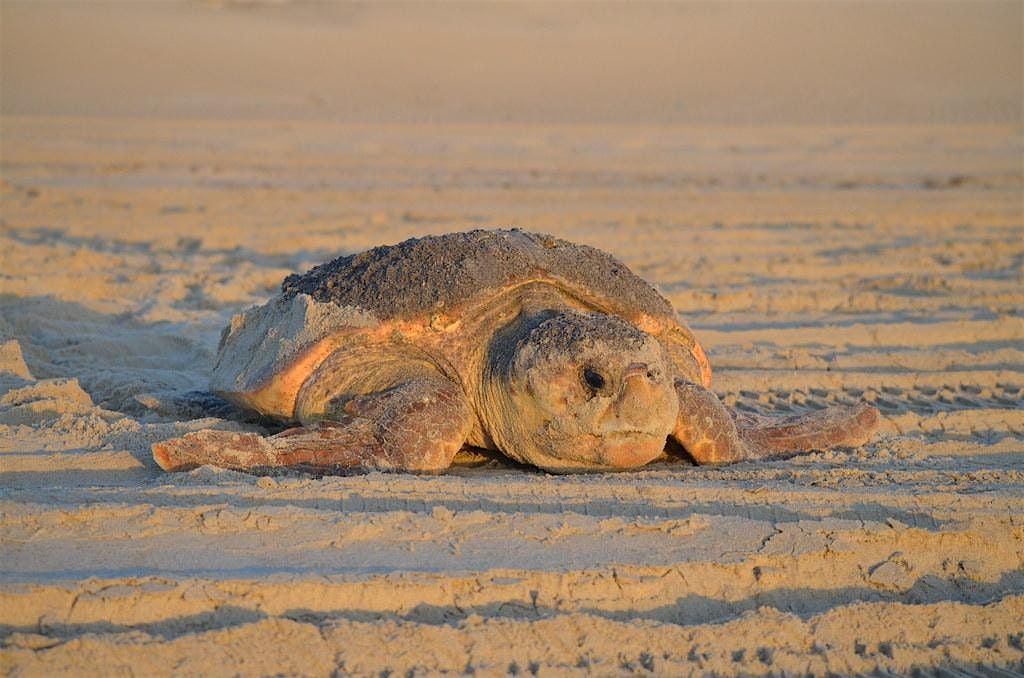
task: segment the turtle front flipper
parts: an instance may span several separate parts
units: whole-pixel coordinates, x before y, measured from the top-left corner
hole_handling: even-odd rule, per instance
[[[672,435],[699,464],[717,464],[784,456],[841,446],[855,447],[867,442],[878,427],[879,410],[865,403],[853,407],[839,406],[805,414],[775,418],[733,412],[723,404],[713,392],[693,383],[678,378],[675,385],[680,405],[675,428]]]
[[[472,424],[472,412],[459,385],[440,376],[415,379],[377,393],[354,397],[335,411],[333,419],[325,419],[269,437],[254,434],[214,430],[198,431],[152,445],[154,460],[166,471],[188,470],[204,464],[245,471],[293,468],[326,472],[355,469],[434,472],[446,469],[464,442]]]

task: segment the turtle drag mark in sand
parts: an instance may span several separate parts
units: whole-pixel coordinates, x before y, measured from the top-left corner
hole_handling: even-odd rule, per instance
[[[286,279],[278,296],[233,318],[222,336],[210,390],[243,408],[299,426],[270,437],[206,429],[153,445],[154,458],[164,470],[184,470],[206,464],[243,471],[290,467],[326,472],[356,469],[432,472],[445,470],[463,445],[498,451],[513,460],[557,473],[635,469],[660,456],[672,438],[699,464],[713,464],[762,459],[867,442],[878,425],[878,411],[870,405],[836,407],[792,417],[768,418],[730,411],[711,390],[711,369],[704,351],[688,327],[678,321],[668,301],[616,259],[598,249],[516,229],[430,236],[343,257]]]

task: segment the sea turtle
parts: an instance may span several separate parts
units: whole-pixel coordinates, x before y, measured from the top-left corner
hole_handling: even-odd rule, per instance
[[[729,410],[711,390],[711,369],[704,350],[664,297],[615,258],[598,249],[516,229],[474,231],[413,239],[337,259],[285,279],[279,295],[234,317],[222,335],[210,389],[236,405],[299,426],[271,436],[208,429],[153,445],[154,459],[165,470],[182,470],[205,464],[244,470],[296,467],[330,472],[353,468],[429,472],[445,470],[463,445],[498,451],[515,461],[557,473],[638,468],[662,454],[671,437],[699,464],[729,463],[867,442],[877,425],[878,411],[866,403],[770,420]]]

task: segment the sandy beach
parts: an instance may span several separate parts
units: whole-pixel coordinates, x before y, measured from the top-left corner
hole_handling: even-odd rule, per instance
[[[217,3],[94,5],[4,3],[0,168],[0,667],[3,675],[904,675],[1007,675],[1024,670],[1024,140],[1020,90],[1020,4],[935,5],[920,18],[918,42],[903,40],[900,20],[912,5],[787,5],[775,30],[793,36],[788,49],[762,34],[763,67],[739,56],[721,66],[733,93],[709,76],[692,75],[682,93],[668,94],[677,78],[647,62],[699,64],[715,38],[761,20],[757,6],[602,6],[588,24],[564,7],[477,5],[443,15],[418,6]],[[676,459],[627,473],[560,476],[467,456],[446,475],[255,476],[207,467],[167,475],[151,460],[152,443],[205,428],[266,432],[262,427],[171,404],[176,395],[206,388],[220,333],[232,315],[275,294],[285,276],[343,254],[431,233],[510,225],[548,233],[609,251],[659,289],[700,337],[714,368],[713,390],[737,409],[777,416],[866,399],[884,414],[880,433],[866,446],[770,462],[701,468]],[[846,20],[848,42],[872,35],[876,49],[859,64],[836,56],[848,46],[804,29]],[[758,75],[817,45],[824,55],[800,77],[782,69],[758,96]],[[333,69],[307,70],[318,59],[345,60],[401,38],[410,50]],[[603,88],[601,59],[569,59],[614,37],[622,48]],[[477,49],[480,66],[423,84]],[[270,65],[249,79],[226,75],[260,56]],[[232,50],[217,42],[229,24],[238,40]],[[688,30],[695,43],[682,50],[670,38]],[[907,58],[885,71],[896,44]]]

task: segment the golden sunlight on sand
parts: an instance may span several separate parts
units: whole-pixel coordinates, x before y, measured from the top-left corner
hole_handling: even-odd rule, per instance
[[[1021,3],[351,4],[288,2],[57,3],[3,0],[0,17],[0,672],[6,675],[732,675],[1002,675],[1024,670],[1024,138]],[[165,475],[151,458],[152,443],[206,428],[266,433],[268,429],[175,398],[207,387],[220,332],[232,315],[275,294],[284,276],[342,254],[427,233],[516,225],[603,248],[658,287],[707,348],[720,397],[741,411],[777,416],[867,399],[883,412],[881,433],[866,446],[766,463],[697,468],[677,459],[630,473],[554,476],[496,461],[465,461],[446,475],[253,476],[206,467]]]

